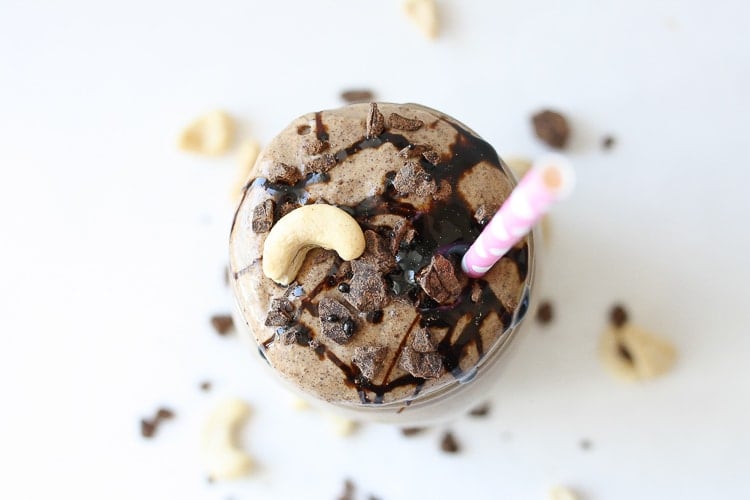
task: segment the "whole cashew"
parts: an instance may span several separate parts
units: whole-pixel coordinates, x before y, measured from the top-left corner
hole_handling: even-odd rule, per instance
[[[202,449],[210,478],[214,480],[224,480],[237,478],[246,475],[254,469],[254,462],[250,456],[241,449],[237,441],[241,424],[247,419],[250,413],[250,407],[244,402],[237,399],[229,399],[219,404],[209,416],[205,424],[202,437]]]
[[[341,209],[334,206],[324,204],[305,205],[292,211],[283,217],[273,226],[264,243],[262,266],[265,275],[282,285],[287,285],[293,281],[304,261],[307,252],[315,247],[335,250],[342,259],[347,260],[357,259],[365,250],[364,234],[355,219]]]

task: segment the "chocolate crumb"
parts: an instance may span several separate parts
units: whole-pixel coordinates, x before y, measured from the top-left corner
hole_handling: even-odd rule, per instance
[[[630,364],[634,364],[634,359],[630,351],[625,344],[621,343],[617,343],[617,352],[620,357],[626,362]]]
[[[381,112],[379,111],[376,103],[370,103],[370,104],[366,121],[366,138],[370,139],[381,135],[385,129],[385,119]]]
[[[389,348],[382,346],[361,346],[354,349],[353,363],[357,366],[364,377],[371,380],[377,376],[382,368]]]
[[[469,415],[473,417],[486,417],[489,413],[491,408],[489,403],[484,403],[477,407],[476,407],[469,412]]]
[[[304,164],[304,169],[305,173],[324,173],[328,171],[336,165],[336,160],[333,154],[327,153],[309,160]]]
[[[374,92],[368,89],[351,89],[340,92],[341,99],[350,104],[369,102],[374,99]]]
[[[436,190],[435,182],[419,163],[412,161],[408,161],[395,176],[393,180],[393,185],[397,192],[401,196],[408,196],[414,194],[420,197],[429,196],[433,195]]]
[[[437,254],[432,257],[430,264],[419,274],[418,281],[423,290],[433,299],[440,304],[449,304],[455,302],[458,298],[467,282],[466,276],[462,273],[457,272],[452,262],[439,254]]]
[[[251,226],[253,232],[258,233],[265,233],[269,231],[273,225],[274,219],[274,200],[268,199],[254,207],[253,212]]]
[[[430,331],[426,328],[422,327],[417,330],[413,335],[411,346],[415,351],[420,353],[437,352],[437,345],[431,335]]]
[[[310,155],[315,155],[319,154],[328,149],[330,145],[328,141],[323,141],[316,137],[306,140],[308,141],[303,142],[301,147],[305,154]]]
[[[402,241],[407,244],[411,243],[416,233],[408,219],[404,218],[399,220],[393,227],[393,235],[391,239],[391,251],[394,256],[399,252]]]
[[[233,329],[234,325],[232,316],[227,314],[221,315],[215,315],[210,318],[211,324],[215,330],[219,335],[226,335]]]
[[[355,488],[354,483],[349,479],[344,480],[344,490],[337,500],[354,500]]]
[[[268,174],[268,180],[273,183],[279,183],[287,185],[295,185],[302,177],[301,173],[297,167],[285,164],[280,162],[275,162],[270,168]]]
[[[431,146],[422,144],[410,144],[402,149],[397,153],[398,156],[405,159],[416,158],[431,150],[432,148]]]
[[[537,321],[541,324],[548,324],[553,320],[554,316],[554,310],[551,302],[547,301],[543,301],[540,305],[537,311],[536,316]]]
[[[410,119],[402,116],[396,113],[391,113],[389,116],[389,128],[400,130],[409,131],[415,131],[423,126],[424,122],[418,119]]]
[[[389,303],[388,288],[386,283],[381,274],[376,267],[368,263],[356,260],[351,262],[354,272],[353,276],[350,282],[350,292],[346,295],[346,299],[356,308],[361,312],[369,312],[381,309]]]
[[[422,155],[429,163],[435,166],[439,163],[441,158],[440,154],[433,150],[427,150],[429,151],[425,151]]]
[[[582,439],[579,444],[580,448],[583,450],[587,451],[591,449],[593,445],[593,443],[588,439]]]
[[[318,304],[318,314],[321,319],[320,324],[322,333],[327,337],[339,344],[347,344],[355,332],[356,324],[349,311],[341,302],[329,297],[323,297]]]
[[[477,303],[481,298],[483,290],[479,282],[477,281],[473,281],[472,284],[472,288],[470,298],[472,302]]]
[[[310,133],[312,129],[309,125],[305,124],[306,125],[302,125],[298,126],[297,131],[298,135],[305,135]]]
[[[441,441],[440,446],[442,451],[448,453],[457,453],[460,451],[460,447],[454,436],[451,431],[446,431]]]
[[[406,437],[412,437],[422,433],[428,429],[425,427],[406,427],[400,429],[401,434]]]
[[[537,113],[532,116],[532,121],[537,137],[550,146],[554,148],[560,149],[564,148],[568,140],[570,133],[569,125],[565,117],[558,112],[550,110],[544,110]]]
[[[145,438],[152,438],[155,434],[157,427],[156,423],[146,419],[142,419],[140,423],[141,425],[141,435]]]
[[[619,329],[625,325],[628,321],[628,316],[627,312],[623,306],[619,304],[614,305],[610,312],[610,322],[614,327]]]
[[[295,307],[288,299],[281,297],[283,298],[276,298],[272,299],[270,308],[265,321],[265,326],[288,326],[293,320]]]
[[[200,389],[204,392],[208,392],[211,390],[212,386],[212,385],[210,381],[204,381],[199,385]]]
[[[616,142],[615,138],[611,135],[607,135],[602,138],[601,145],[602,149],[607,150],[611,150],[614,146]]]
[[[440,377],[444,371],[443,361],[439,353],[435,352],[431,352],[421,353],[408,346],[403,349],[400,361],[400,366],[405,370],[415,377],[427,379],[431,379]]]

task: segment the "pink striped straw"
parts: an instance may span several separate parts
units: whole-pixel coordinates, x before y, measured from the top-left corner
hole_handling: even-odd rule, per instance
[[[534,224],[548,211],[553,203],[565,197],[571,192],[574,182],[574,174],[569,162],[564,156],[557,154],[549,154],[536,161],[533,167],[522,179],[465,254],[462,260],[462,268],[467,275],[473,278],[478,278],[482,276],[523,237],[529,232]]]

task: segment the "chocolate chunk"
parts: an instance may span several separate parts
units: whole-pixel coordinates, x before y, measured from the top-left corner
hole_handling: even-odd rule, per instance
[[[435,183],[427,172],[422,167],[420,164],[414,161],[408,161],[396,175],[393,181],[393,185],[399,195],[404,196],[415,194],[420,197],[429,196],[435,193],[436,189]]]
[[[339,344],[347,344],[355,332],[355,322],[346,306],[334,299],[329,297],[323,297],[318,304],[318,313],[322,333],[327,337]]]
[[[413,335],[411,343],[412,349],[420,353],[436,352],[437,348],[437,345],[430,332],[427,328],[419,328]]]
[[[387,285],[381,274],[376,267],[368,263],[360,261],[352,261],[352,265],[354,273],[350,283],[350,292],[346,295],[346,299],[361,312],[369,312],[381,309],[389,303],[388,290]]]
[[[319,154],[328,149],[330,145],[328,141],[322,141],[316,137],[312,137],[302,143],[302,149],[305,154],[310,155],[315,155]]]
[[[145,438],[151,438],[155,435],[157,428],[157,422],[146,419],[142,419],[140,423],[141,425],[141,435]]]
[[[410,437],[415,436],[424,432],[427,428],[425,427],[406,427],[400,429],[402,435],[406,437]]]
[[[333,154],[327,153],[320,156],[311,159],[305,162],[304,167],[305,173],[324,173],[328,171],[336,165],[336,160]]]
[[[211,324],[216,331],[220,335],[226,335],[233,329],[234,325],[233,320],[231,315],[215,315],[210,318]]]
[[[370,103],[370,105],[366,121],[366,138],[370,139],[381,135],[385,129],[385,119],[381,112],[379,111],[376,103]]]
[[[424,122],[420,120],[416,119],[410,119],[397,114],[398,113],[391,113],[389,116],[389,128],[400,130],[409,131],[413,131],[417,130],[423,126]]]
[[[442,451],[448,453],[454,454],[460,451],[460,447],[453,434],[448,430],[443,436],[440,445]]]
[[[399,220],[395,225],[393,229],[393,236],[391,239],[391,251],[394,256],[398,253],[402,242],[409,244],[413,239],[416,233],[410,221],[404,218]]]
[[[337,500],[354,500],[355,496],[355,487],[352,481],[347,478],[344,482],[344,490]]]
[[[294,185],[302,178],[302,174],[297,167],[285,164],[280,162],[276,162],[270,167],[268,174],[268,180],[273,183],[279,183],[287,185]]]
[[[415,158],[418,157],[426,152],[431,151],[432,147],[428,145],[418,144],[410,144],[404,148],[397,153],[398,156],[405,159]]]
[[[254,207],[251,225],[252,231],[256,233],[264,233],[269,231],[273,225],[274,221],[274,200],[268,199]]]
[[[376,377],[383,367],[383,363],[388,352],[388,348],[383,346],[360,346],[355,349],[353,359],[353,363],[357,366],[364,377],[368,379],[372,379]]]
[[[481,299],[483,290],[482,291],[482,287],[479,282],[473,280],[470,298],[472,302],[476,303]]]
[[[608,135],[602,138],[601,146],[603,150],[609,150],[613,148],[616,142],[615,138],[610,135]]]
[[[391,251],[389,241],[374,231],[365,229],[364,234],[366,244],[364,253],[357,261],[365,262],[376,267],[379,272],[384,273],[393,269],[396,265],[395,258]]]
[[[290,326],[277,328],[275,335],[275,339],[284,345],[291,345],[297,343],[297,344],[306,345],[310,339],[305,337],[306,331],[298,323]]]
[[[437,190],[432,196],[434,200],[439,201],[447,201],[451,197],[453,188],[448,180],[444,179],[440,181],[439,187]]]
[[[485,225],[492,217],[497,211],[499,207],[493,206],[487,206],[483,204],[476,209],[474,216],[475,220],[481,224],[479,225]]]
[[[433,150],[430,150],[423,152],[422,155],[427,161],[433,165],[438,165],[438,162],[439,164],[441,158],[439,153],[438,153]]]
[[[407,345],[403,350],[400,360],[400,366],[412,375],[416,377],[428,379],[437,378],[443,373],[444,369],[442,358],[439,353],[435,352],[420,353]]]
[[[369,102],[374,99],[374,92],[368,89],[351,89],[340,92],[341,99],[350,104]]]
[[[552,304],[548,301],[543,301],[540,305],[537,311],[536,318],[539,323],[543,324],[547,324],[551,322],[554,316],[554,310]]]
[[[433,256],[431,262],[425,269],[421,271],[418,277],[418,282],[427,295],[436,301],[440,304],[449,304],[455,302],[458,298],[467,282],[466,276],[462,273],[457,272],[452,262],[438,253]]]
[[[199,385],[200,389],[204,392],[208,392],[211,390],[212,386],[212,385],[210,381],[204,381]]]
[[[490,403],[484,403],[479,406],[472,409],[469,413],[470,416],[475,417],[485,417],[489,414],[490,408]]]
[[[537,137],[550,146],[554,148],[561,149],[565,147],[570,133],[570,129],[566,118],[560,113],[550,110],[544,110],[537,113],[532,116],[532,121]]]
[[[610,323],[616,328],[620,328],[624,326],[628,321],[628,316],[627,312],[623,306],[619,304],[614,305],[610,312]]]
[[[277,210],[277,218],[279,219],[286,215],[297,208],[301,206],[300,204],[292,201],[287,200],[281,203]]]
[[[294,306],[287,298],[274,298],[271,302],[271,306],[265,321],[265,326],[287,326],[293,321],[294,313]]]

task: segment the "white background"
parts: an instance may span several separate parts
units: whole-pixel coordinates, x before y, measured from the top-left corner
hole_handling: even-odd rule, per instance
[[[587,499],[747,498],[750,443],[750,357],[748,195],[750,168],[747,139],[750,110],[750,43],[747,32],[748,4],[742,1],[442,1],[444,29],[438,42],[428,42],[403,18],[397,1],[201,2],[35,2],[3,0],[0,11],[0,331],[4,339],[0,353],[0,498],[82,498],[181,499],[336,498],[347,476],[358,485],[358,498],[542,498],[552,484],[570,484]],[[221,106],[241,121],[240,135],[266,142],[299,113],[339,106],[338,92],[356,86],[372,87],[383,101],[417,101],[453,114],[483,135],[504,155],[537,155],[545,150],[531,132],[528,116],[542,106],[554,106],[570,115],[575,130],[570,154],[580,176],[575,196],[555,212],[544,294],[555,302],[557,318],[551,327],[529,329],[495,393],[491,418],[451,423],[464,452],[452,457],[437,451],[442,427],[408,440],[390,427],[368,426],[350,438],[335,437],[329,422],[316,413],[293,411],[290,398],[257,368],[254,355],[234,337],[219,338],[207,323],[211,314],[230,310],[231,299],[222,277],[232,207],[227,193],[236,173],[236,156],[200,159],[176,150],[176,134],[195,115]],[[626,303],[636,323],[672,339],[679,349],[679,366],[664,378],[635,386],[611,378],[596,359],[596,345],[611,303]],[[198,451],[201,419],[219,397],[237,395],[255,407],[244,440],[260,465],[253,479],[228,484],[207,484]],[[164,404],[178,413],[151,442],[140,438],[138,422]],[[618,139],[613,151],[603,153],[598,141],[609,132]],[[203,379],[214,382],[210,394],[197,389]],[[590,451],[579,448],[580,439],[592,440]]]

